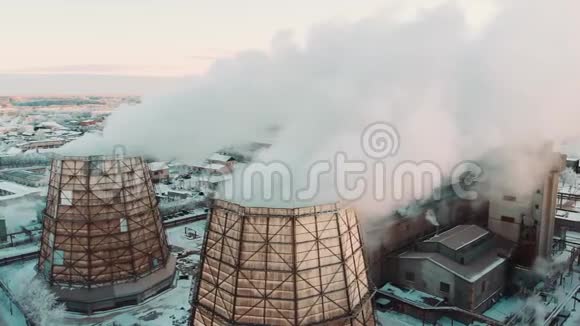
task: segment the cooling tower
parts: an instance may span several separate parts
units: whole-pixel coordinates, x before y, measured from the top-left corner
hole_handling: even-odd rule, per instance
[[[86,157],[66,157],[52,161],[46,207],[44,213],[40,255],[37,268],[39,272],[50,284],[69,309],[88,312],[136,303],[171,285],[175,271],[175,259],[170,255],[165,234],[158,210],[154,191],[146,164],[138,156],[118,159],[90,156]]]
[[[208,325],[375,325],[371,299],[373,291],[369,286],[358,221],[354,210],[341,208],[338,204],[289,209],[243,207],[233,203],[215,200],[210,216],[203,253],[200,279],[197,288],[192,325]]]

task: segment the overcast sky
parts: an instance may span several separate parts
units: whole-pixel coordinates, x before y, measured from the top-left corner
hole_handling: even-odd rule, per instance
[[[178,77],[203,73],[216,58],[224,58],[244,49],[267,49],[273,36],[280,31],[291,30],[299,41],[311,26],[334,20],[353,21],[391,7],[395,3],[403,3],[410,7],[430,6],[436,3],[454,0],[292,0],[246,0],[242,1],[222,0],[0,0],[0,77],[17,74],[37,75],[56,74],[91,74]],[[492,0],[456,0],[463,2],[475,18],[487,15],[488,7],[480,5]]]

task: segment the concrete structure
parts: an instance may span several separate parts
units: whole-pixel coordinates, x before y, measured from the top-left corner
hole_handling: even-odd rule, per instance
[[[488,225],[491,231],[505,238],[518,243],[518,252],[515,258],[517,263],[527,266],[531,266],[537,257],[551,258],[551,252],[555,226],[555,219],[560,173],[565,169],[566,157],[559,154],[549,152],[553,162],[552,167],[542,182],[530,193],[517,193],[511,192],[504,187],[491,187],[496,190],[491,191],[489,217]]]
[[[492,301],[500,296],[504,288],[507,274],[507,259],[511,254],[514,244],[498,237],[485,229],[475,225],[460,225],[417,244],[416,250],[405,252],[392,259],[392,274],[396,276],[394,283],[402,286],[419,290],[444,299],[449,304],[468,310],[479,312],[486,310],[493,302]]]
[[[170,254],[147,166],[140,157],[119,158],[91,157],[67,157],[54,160],[52,164],[41,241],[41,248],[37,267],[40,275],[45,278],[69,309],[89,313],[94,311],[139,302],[170,286],[175,274],[175,261]]]
[[[360,231],[356,214],[352,209],[343,208],[336,204],[289,209],[245,207],[216,199],[210,214],[202,258],[201,274],[196,294],[192,325],[356,325],[373,326],[375,322],[371,301],[373,290],[369,285]]]

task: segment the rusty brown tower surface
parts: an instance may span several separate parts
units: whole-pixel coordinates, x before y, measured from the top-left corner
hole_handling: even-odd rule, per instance
[[[192,324],[197,326],[210,325],[375,325],[371,298],[374,291],[369,285],[358,220],[354,210],[336,204],[288,209],[246,207],[216,199],[210,214],[202,258],[201,272],[195,295]]]
[[[135,281],[165,267],[170,258],[166,237],[158,210],[154,191],[147,166],[141,157],[109,158],[99,156],[65,157],[52,161],[46,207],[44,214],[40,255],[37,268],[50,284],[81,288],[93,288]]]

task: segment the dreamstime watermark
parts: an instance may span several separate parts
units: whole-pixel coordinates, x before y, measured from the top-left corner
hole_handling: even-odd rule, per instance
[[[367,198],[379,201],[392,200],[396,201],[409,200],[441,199],[444,192],[452,191],[459,199],[476,200],[479,194],[471,188],[483,174],[483,169],[474,161],[462,161],[445,173],[437,163],[430,161],[413,161],[407,160],[398,162],[396,157],[399,152],[401,144],[399,134],[394,126],[385,122],[378,122],[365,127],[360,138],[360,145],[365,157],[364,159],[350,159],[347,152],[337,152],[332,159],[313,162],[308,168],[301,170],[299,174],[282,161],[262,162],[251,163],[238,169],[222,189],[224,199],[233,199],[269,201],[312,201],[328,192],[332,192],[342,200],[351,201]],[[327,181],[323,188],[321,181],[324,177]],[[333,189],[329,189],[330,184]]]

